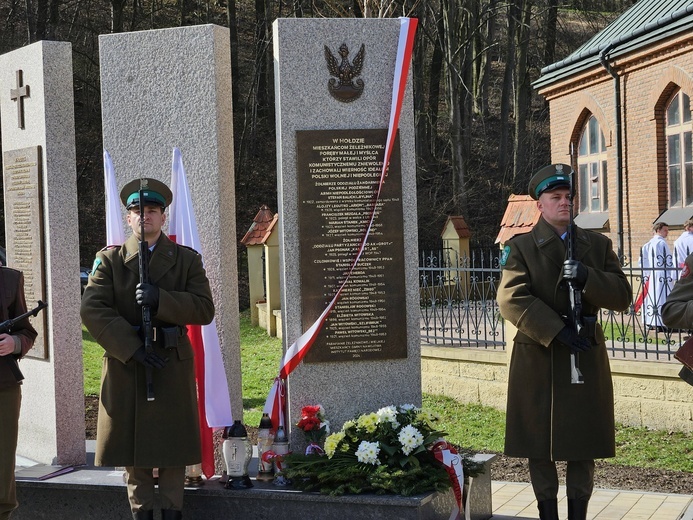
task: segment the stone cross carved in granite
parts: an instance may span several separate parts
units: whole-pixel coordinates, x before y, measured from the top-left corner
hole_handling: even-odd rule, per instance
[[[12,100],[17,102],[17,108],[18,126],[21,130],[25,128],[24,121],[24,108],[23,97],[29,97],[29,85],[22,85],[23,80],[22,76],[24,71],[18,69],[16,72],[16,88],[10,90],[10,96]]]

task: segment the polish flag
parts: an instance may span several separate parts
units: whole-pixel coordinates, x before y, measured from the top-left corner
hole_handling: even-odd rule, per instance
[[[202,326],[196,325],[188,326],[188,334],[195,353],[195,364],[200,422],[202,457],[202,472],[209,478],[214,475],[214,447],[211,428],[221,428],[233,424],[228,387],[215,320],[209,324]],[[193,248],[204,257],[196,223],[193,205],[180,150],[174,147],[173,152],[171,189],[174,197],[169,212],[169,236],[174,242]]]
[[[393,147],[397,133],[407,79],[413,51],[413,46],[418,20],[414,18],[401,17],[400,22],[400,30],[394,75],[391,108],[383,165],[378,190],[371,213],[368,227],[362,238],[358,252],[345,279],[331,301],[318,318],[286,351],[281,361],[279,377],[276,377],[265,403],[264,410],[272,419],[274,429],[283,423],[285,411],[284,392],[284,381],[300,363],[314,343],[327,318],[334,308],[344,288],[363,253],[376,215],[376,208],[387,173]]]
[[[122,245],[125,241],[125,237],[119,197],[116,182],[114,169],[111,158],[108,152],[105,149],[103,154],[104,168],[105,193],[106,215],[106,244],[109,246]]]

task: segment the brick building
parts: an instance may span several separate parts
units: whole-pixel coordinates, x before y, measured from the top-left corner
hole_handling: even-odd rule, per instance
[[[690,98],[693,94],[693,0],[640,0],[614,22],[565,59],[544,68],[534,86],[549,102],[551,118],[551,162],[571,163],[577,174],[576,222],[581,226],[608,234],[628,262],[637,263],[640,248],[652,235],[652,225],[659,220],[669,224],[671,232],[668,239],[670,246],[680,234],[683,222],[693,216],[693,146]]]

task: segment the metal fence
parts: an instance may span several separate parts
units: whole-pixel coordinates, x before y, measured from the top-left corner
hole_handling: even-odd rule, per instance
[[[511,338],[506,338],[504,321],[500,315],[496,298],[496,293],[501,274],[499,250],[472,251],[469,256],[459,257],[453,249],[421,253],[419,270],[420,290],[420,335],[422,342],[433,345],[502,350]],[[690,331],[665,328],[658,313],[681,271],[675,259],[668,255],[647,259],[641,258],[637,266],[627,265],[622,267],[633,288],[633,302],[625,312],[602,310],[599,318],[607,340],[606,345],[609,352],[614,358],[670,361],[681,343],[690,335]]]

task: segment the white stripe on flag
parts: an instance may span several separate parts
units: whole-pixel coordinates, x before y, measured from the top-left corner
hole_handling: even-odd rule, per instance
[[[205,395],[205,405],[207,425],[213,428],[220,428],[233,424],[227,380],[220,348],[219,338],[215,319],[209,324],[201,327],[204,351]],[[194,249],[200,253],[204,262],[204,256],[197,228],[191,196],[179,148],[173,148],[172,183],[173,202],[170,208],[169,234],[176,236],[176,242]]]
[[[108,152],[105,149],[103,153],[104,169],[106,224],[106,245],[122,245],[125,240],[122,213],[121,215],[120,202],[115,177],[115,173],[111,158]]]

